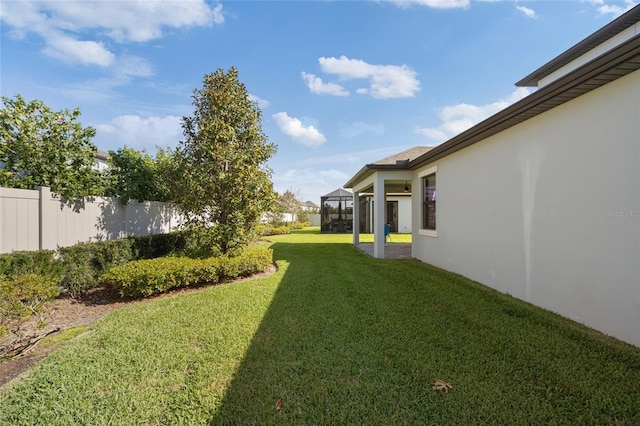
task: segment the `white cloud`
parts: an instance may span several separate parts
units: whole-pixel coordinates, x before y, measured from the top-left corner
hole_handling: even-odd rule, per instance
[[[523,6],[519,5],[515,7],[517,8],[516,9],[521,12],[527,17],[534,19],[538,18],[537,17],[536,13],[533,9]]]
[[[344,55],[339,58],[331,57],[323,57],[319,58],[319,63],[323,73],[335,75],[342,80],[361,79],[369,79],[370,83],[370,87],[366,89],[360,88],[355,92],[361,94],[368,93],[372,98],[382,99],[412,97],[420,90],[420,82],[416,79],[417,73],[405,65],[380,65],[370,64],[364,61],[356,59],[350,59]]]
[[[96,65],[104,67],[112,65],[115,61],[115,55],[106,48],[103,43],[77,40],[62,33],[53,32],[47,36],[47,44],[43,50],[44,54],[64,62],[73,63],[77,63],[85,65]]]
[[[396,5],[401,8],[406,8],[412,6],[424,6],[436,9],[447,9],[464,8],[468,8],[470,4],[470,0],[392,0]]]
[[[118,57],[113,66],[113,71],[116,76],[121,78],[136,77],[145,77],[153,75],[154,71],[152,65],[145,59],[140,57],[129,55]]]
[[[250,94],[249,93],[249,98],[252,102],[256,102],[257,103],[259,108],[264,109],[268,108],[270,106],[270,102],[257,96]]]
[[[326,94],[336,96],[348,96],[349,92],[343,87],[338,84],[334,83],[324,83],[321,78],[318,77],[313,74],[309,74],[305,72],[302,72],[301,75],[303,79],[312,93],[321,94]]]
[[[626,12],[638,4],[636,1],[631,0],[627,0],[624,2],[625,6],[621,6],[614,4],[602,4],[598,9],[599,13],[603,15],[612,15],[616,17]]]
[[[383,134],[385,130],[385,126],[380,123],[375,124],[362,122],[352,122],[354,123],[345,124],[340,126],[340,132],[343,137],[350,138],[355,138],[362,135],[367,134],[371,134],[378,135]]]
[[[637,5],[639,3],[635,0],[626,0],[623,2],[624,6],[621,6],[619,2],[617,4],[615,3],[603,0],[585,0],[589,3],[597,7],[597,10],[600,15],[612,15],[615,17],[621,15]]]
[[[280,112],[273,115],[274,120],[282,132],[290,136],[295,141],[303,144],[307,146],[315,147],[324,144],[326,141],[326,137],[321,133],[312,125],[305,127],[300,120],[294,117],[290,117],[286,112]]]
[[[439,111],[438,116],[442,122],[439,127],[426,128],[416,127],[415,132],[428,138],[435,143],[441,143],[460,133],[530,94],[532,92],[527,88],[519,88],[506,98],[489,104],[479,106],[467,104],[459,104],[451,106],[446,106]]]
[[[122,1],[115,3],[113,1],[102,0],[98,1],[4,1],[0,12],[0,19],[13,37],[20,38],[32,33],[39,35],[45,44],[43,52],[48,55],[67,62],[96,65],[106,67],[114,64],[115,54],[107,48],[104,38],[110,39],[118,43],[133,42],[144,42],[162,37],[164,28],[180,28],[196,26],[207,26],[224,22],[221,4],[212,8],[203,0],[167,1]],[[94,31],[94,36],[90,39],[80,39],[89,31]]]
[[[158,117],[154,116],[145,118],[137,115],[124,115],[113,118],[110,122],[96,125],[96,145],[101,149],[116,149],[126,145],[133,148],[144,148],[148,151],[153,150],[155,146],[166,147],[168,146],[175,147],[182,137],[181,117],[173,116]]]

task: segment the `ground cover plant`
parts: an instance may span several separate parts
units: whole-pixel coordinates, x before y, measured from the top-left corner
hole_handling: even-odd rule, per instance
[[[450,273],[410,260],[373,260],[350,244],[351,235],[321,235],[315,228],[269,238],[279,271],[269,277],[207,288],[197,292],[157,300],[117,310],[45,360],[27,376],[0,389],[0,424],[380,424],[610,424],[627,425],[640,424],[640,350]]]

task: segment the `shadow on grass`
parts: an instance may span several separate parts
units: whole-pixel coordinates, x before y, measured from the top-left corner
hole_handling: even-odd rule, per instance
[[[348,244],[295,244],[275,243],[273,247],[275,260],[280,264],[287,263],[286,272],[241,364],[228,388],[221,407],[211,424],[254,424],[291,423],[295,424],[360,423],[377,410],[383,417],[370,419],[375,424],[401,413],[407,421],[418,404],[423,406],[429,377],[421,377],[408,360],[416,357],[415,350],[427,350],[424,344],[410,345],[398,350],[398,337],[405,333],[401,328],[388,329],[398,323],[391,318],[398,313],[394,307],[381,302],[387,297],[398,297],[397,291],[379,283],[386,281],[377,277],[390,265],[389,261],[375,261]],[[398,400],[406,406],[398,410]]]
[[[640,419],[640,412],[632,403],[640,394],[640,351],[610,344],[557,316],[478,285],[456,275],[413,261],[373,260],[350,244],[304,244],[274,243],[274,258],[285,272],[274,297],[210,424],[531,424],[568,423],[609,423],[630,424]],[[434,379],[448,380],[455,386],[448,393],[432,391]],[[613,377],[624,378],[620,389],[603,389],[598,385]]]

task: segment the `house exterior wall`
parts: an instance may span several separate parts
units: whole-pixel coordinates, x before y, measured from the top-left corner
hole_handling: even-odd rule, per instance
[[[486,285],[560,314],[636,345],[640,343],[640,70],[626,76],[491,137],[417,170],[413,183],[413,256],[425,262],[461,274]],[[437,165],[437,238],[421,235],[420,172]]]

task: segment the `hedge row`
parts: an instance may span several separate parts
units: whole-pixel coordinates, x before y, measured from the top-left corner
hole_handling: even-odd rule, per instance
[[[312,225],[310,222],[296,222],[294,223],[288,223],[283,225],[277,226],[270,224],[262,224],[258,230],[261,235],[266,236],[278,235],[289,234],[292,230],[301,229]]]
[[[123,297],[132,297],[149,296],[161,293],[171,289],[206,284],[212,284],[243,276],[247,276],[264,270],[272,263],[272,250],[264,246],[248,246],[234,256],[223,256],[200,259],[196,259],[185,257],[167,257],[136,261],[112,268],[101,276],[101,282],[115,288]]]
[[[79,243],[70,247],[59,248],[57,251],[47,250],[28,252],[16,252],[0,255],[0,276],[12,277],[27,274],[35,274],[56,279],[60,281],[62,288],[75,297],[98,285],[100,276],[114,266],[141,259],[149,259],[184,252],[194,245],[191,235],[185,232],[172,232],[174,233],[143,236],[132,236],[124,239],[85,243]]]

